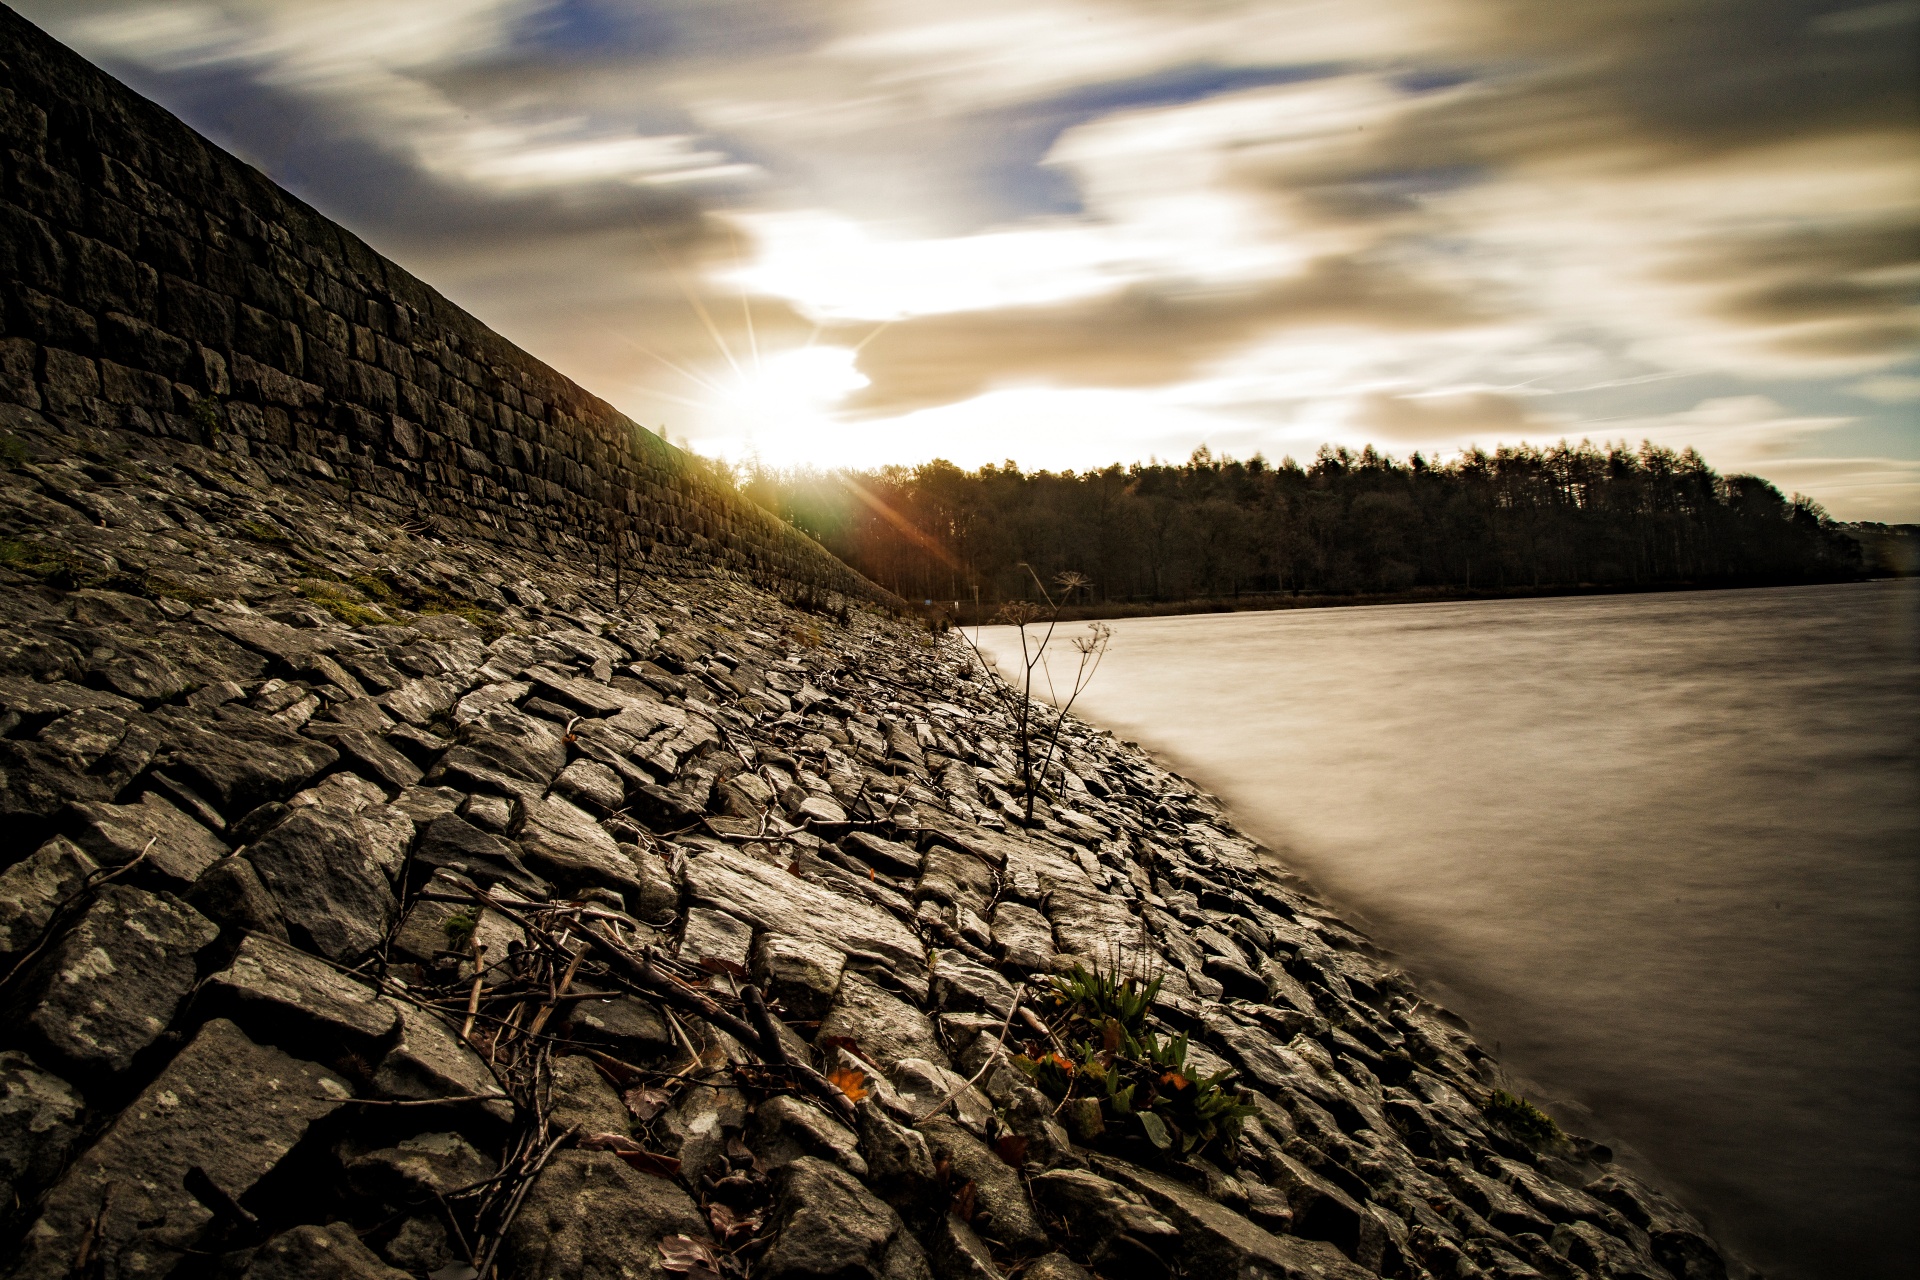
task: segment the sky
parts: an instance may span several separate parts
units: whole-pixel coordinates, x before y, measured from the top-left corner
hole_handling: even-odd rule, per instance
[[[1566,439],[1695,446],[1722,472],[1754,471],[1850,520],[1920,521],[1920,0],[1581,0],[947,0],[11,0],[22,14],[264,171],[503,333],[648,426],[707,455],[786,466],[1001,462],[1058,470],[1213,453],[1308,460],[1323,442],[1446,459],[1466,447]]]

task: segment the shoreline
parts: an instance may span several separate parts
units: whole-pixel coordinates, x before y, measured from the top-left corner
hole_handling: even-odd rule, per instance
[[[1748,590],[1898,580],[1903,574],[1875,574],[1849,578],[1729,583],[1671,583],[1636,586],[1579,585],[1530,588],[1432,588],[1393,593],[1291,596],[1280,593],[1247,594],[1234,597],[1203,597],[1177,601],[1132,601],[1062,606],[1058,621],[1073,622],[1248,612],[1268,612],[1395,605]],[[964,601],[955,612],[933,601],[932,612],[964,627],[996,626],[992,614],[1001,604],[974,606]]]

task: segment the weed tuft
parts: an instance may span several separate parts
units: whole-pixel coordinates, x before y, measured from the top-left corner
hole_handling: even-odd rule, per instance
[[[1535,1147],[1555,1146],[1564,1141],[1565,1135],[1554,1120],[1524,1098],[1500,1089],[1495,1089],[1482,1109],[1487,1118],[1499,1124],[1519,1139]]]

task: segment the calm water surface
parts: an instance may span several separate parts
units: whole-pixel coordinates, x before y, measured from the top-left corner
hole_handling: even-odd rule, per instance
[[[1477,1035],[1573,1124],[1645,1159],[1731,1247],[1776,1280],[1920,1275],[1920,1000],[1916,940],[1920,905],[1920,581],[1776,590],[1317,610],[1118,621],[1110,656],[1077,709],[1155,751],[1230,802],[1241,825],[1265,840],[1473,1021]],[[986,633],[1006,667],[1008,636]]]

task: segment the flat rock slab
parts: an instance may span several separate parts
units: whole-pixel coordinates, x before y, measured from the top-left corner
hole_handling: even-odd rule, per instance
[[[402,1100],[419,1100],[450,1097],[503,1096],[497,1082],[482,1060],[432,1013],[405,1002],[395,1002],[401,1018],[401,1035],[382,1061],[374,1078],[374,1087],[382,1096]]]
[[[712,1240],[706,1220],[684,1190],[671,1181],[633,1170],[611,1152],[561,1151],[538,1176],[510,1230],[502,1250],[503,1273],[521,1280],[681,1280],[685,1272],[667,1272],[661,1265],[659,1241],[668,1235],[684,1235],[704,1243]]]
[[[406,1273],[389,1266],[361,1241],[348,1223],[338,1222],[322,1226],[309,1224],[298,1226],[267,1241],[256,1250],[243,1276],[243,1280],[410,1280]]]
[[[100,1280],[122,1280],[164,1274],[177,1264],[179,1247],[191,1245],[212,1216],[182,1185],[187,1170],[198,1165],[227,1193],[239,1198],[276,1165],[317,1120],[331,1113],[352,1094],[343,1081],[321,1068],[252,1042],[231,1021],[212,1020],[76,1163],[47,1196],[41,1215],[23,1241],[14,1280],[65,1280],[86,1237],[97,1232],[94,1254]]]
[[[0,1229],[7,1229],[15,1206],[31,1204],[39,1192],[58,1174],[80,1137],[85,1105],[69,1083],[42,1069],[23,1051],[0,1052]]]
[[[31,854],[0,873],[0,956],[13,956],[36,945],[58,908],[81,889],[89,875],[100,868],[89,855],[64,837],[55,837]]]
[[[1105,1176],[1140,1193],[1180,1229],[1185,1255],[1198,1273],[1278,1280],[1377,1280],[1376,1273],[1359,1266],[1326,1242],[1271,1235],[1193,1188],[1125,1162],[1092,1155],[1094,1166]]]
[[[713,849],[688,862],[685,882],[694,900],[717,907],[768,932],[816,940],[844,953],[867,953],[887,962],[903,981],[912,983],[924,976],[924,947],[919,938],[892,915],[864,901],[849,898],[731,850]]]
[[[74,841],[104,865],[122,866],[145,853],[145,863],[167,880],[182,885],[190,884],[228,853],[228,846],[203,825],[151,791],[134,804],[78,803],[73,811],[79,823],[73,833]]]
[[[217,927],[175,897],[116,884],[105,886],[72,930],[36,961],[17,998],[29,1037],[50,1063],[96,1078],[123,1073],[165,1030],[197,981],[196,954],[219,936]]]
[[[231,820],[268,801],[282,800],[301,788],[339,760],[334,748],[292,732],[269,717],[243,707],[223,706],[211,717],[181,713],[165,719],[169,741],[156,760],[178,774]]]
[[[590,814],[560,796],[552,795],[527,801],[513,831],[528,865],[540,874],[568,887],[610,887],[624,892],[643,893],[647,886],[630,858]]]
[[[323,956],[342,961],[359,958],[380,944],[397,916],[399,904],[389,883],[387,864],[393,861],[394,843],[402,829],[410,838],[412,821],[389,806],[380,807],[398,818],[394,826],[371,820],[367,814],[318,805],[295,809],[244,851],[283,915],[292,936]]]
[[[259,1035],[276,1039],[290,1035],[322,1045],[363,1045],[383,1039],[395,1028],[399,1016],[393,1003],[312,956],[284,944],[258,936],[248,936],[242,943],[229,967],[207,980],[200,997]]]
[[[813,1280],[822,1276],[858,1280],[922,1280],[931,1276],[923,1250],[894,1212],[844,1169],[809,1155],[775,1169],[772,1175],[777,1201],[777,1235],[755,1272],[766,1280]]]
[[[845,1036],[857,1041],[863,1054],[885,1070],[906,1059],[926,1059],[943,1068],[949,1065],[929,1019],[919,1009],[891,994],[860,972],[850,971],[844,975],[831,1010],[820,1024],[819,1037]]]

